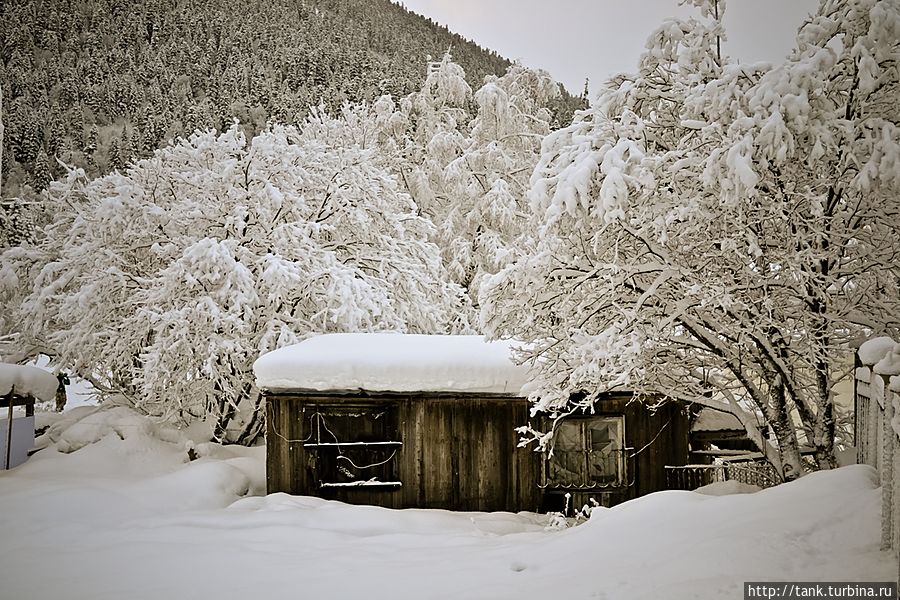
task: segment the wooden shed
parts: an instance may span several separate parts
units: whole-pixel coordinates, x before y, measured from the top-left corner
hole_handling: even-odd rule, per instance
[[[284,492],[394,508],[436,508],[485,511],[556,510],[567,504],[579,506],[592,500],[607,506],[665,488],[665,465],[684,465],[688,458],[689,413],[684,404],[668,403],[653,412],[626,394],[606,396],[597,402],[594,414],[568,417],[555,424],[552,453],[536,452],[533,447],[519,448],[516,428],[530,423],[547,429],[553,424],[542,416],[530,416],[530,405],[520,392],[528,373],[511,361],[509,342],[486,342],[479,336],[433,336],[398,334],[326,334],[262,356],[254,366],[258,385],[267,398],[267,492]]]

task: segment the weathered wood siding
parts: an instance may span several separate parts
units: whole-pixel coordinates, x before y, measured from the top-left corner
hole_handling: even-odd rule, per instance
[[[537,510],[541,502],[541,491],[537,486],[540,469],[540,455],[528,449],[517,449],[518,436],[514,429],[528,421],[528,405],[524,399],[513,397],[484,397],[441,394],[414,395],[386,394],[359,395],[269,394],[267,398],[267,486],[270,493],[279,491],[302,495],[314,495],[354,503],[374,504],[394,508],[416,507],[487,511]],[[315,482],[311,468],[312,454],[303,444],[310,434],[307,415],[318,405],[336,406],[341,403],[349,407],[374,406],[389,407],[402,445],[397,454],[394,475],[403,485],[396,489],[358,487],[320,489]]]

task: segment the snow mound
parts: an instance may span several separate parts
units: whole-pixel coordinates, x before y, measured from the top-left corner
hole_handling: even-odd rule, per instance
[[[56,376],[42,369],[35,367],[4,363],[0,363],[0,397],[5,396],[11,392],[21,395],[28,395],[40,401],[49,402],[55,400],[55,393],[59,384]]]
[[[762,489],[758,486],[748,484],[732,480],[727,481],[717,482],[692,490],[696,493],[711,496],[722,496],[736,494],[745,494],[758,492]]]
[[[155,439],[177,444],[185,442],[184,438],[172,430],[157,424],[132,409],[121,406],[108,407],[83,407],[70,412],[71,417],[60,420],[50,426],[47,435],[58,451],[64,453],[74,452],[86,446],[97,443],[108,436],[116,436],[119,440],[134,439]]]
[[[514,363],[510,354],[515,342],[509,341],[486,342],[482,336],[464,335],[422,335],[387,333],[322,334],[264,355],[254,363],[257,387],[268,390],[293,389],[324,391],[354,390],[408,392],[457,392],[509,394],[518,395],[526,380],[527,369]]]
[[[880,492],[876,470],[864,465],[811,474],[796,481],[753,493],[713,496],[687,492],[659,492],[616,506],[600,518],[565,532],[519,560],[530,570],[542,566],[566,583],[566,596],[586,598],[595,590],[603,590],[608,598],[726,598],[742,596],[742,581],[765,580],[863,580],[876,577],[881,572],[890,579],[897,566],[889,553],[879,553]],[[583,562],[569,558],[548,565],[548,556],[586,557]],[[652,577],[645,575],[647,566],[652,564]],[[529,597],[541,597],[535,589]]]
[[[0,578],[5,598],[126,598],[137,600],[190,597],[237,600],[255,596],[285,596],[285,590],[300,591],[303,598],[513,598],[524,600],[560,597],[711,599],[741,597],[743,580],[888,581],[897,571],[892,553],[880,551],[880,491],[875,470],[865,465],[808,475],[795,482],[750,494],[711,496],[688,492],[660,492],[608,509],[595,509],[586,524],[560,531],[546,530],[548,516],[529,513],[459,513],[441,510],[393,510],[283,494],[246,498],[253,488],[246,469],[264,474],[263,449],[196,443],[197,460],[188,463],[183,445],[153,438],[154,422],[139,429],[123,428],[136,418],[123,410],[107,410],[108,426],[127,432],[123,440],[114,431],[75,452],[63,454],[48,446],[19,468],[0,477],[0,527],[7,543],[0,545]],[[98,413],[83,413],[79,421],[96,422]]]
[[[900,344],[896,344],[874,365],[873,370],[876,373],[884,375],[892,375],[890,376],[900,375]]]
[[[880,362],[888,353],[895,349],[896,343],[890,337],[884,336],[880,336],[869,340],[862,344],[858,351],[858,355],[861,362],[864,365],[870,366]]]
[[[251,481],[244,470],[222,461],[205,461],[199,460],[184,465],[173,472],[165,473],[138,483],[128,490],[129,494],[146,504],[159,508],[163,506],[172,511],[205,510],[216,508],[224,508],[250,493],[251,489]]]
[[[355,537],[370,537],[395,535],[399,533],[426,535],[457,533],[476,535],[504,536],[527,532],[543,532],[549,520],[545,514],[500,512],[491,513],[475,512],[457,512],[439,509],[413,509],[397,510],[365,505],[352,506],[340,502],[313,497],[293,496],[282,493],[277,493],[262,497],[246,498],[233,504],[228,510],[252,512],[260,516],[283,519],[287,516],[293,525],[340,532]]]

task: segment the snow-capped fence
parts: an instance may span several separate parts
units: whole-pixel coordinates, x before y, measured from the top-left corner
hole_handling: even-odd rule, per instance
[[[900,556],[900,431],[900,390],[897,385],[898,377],[874,373],[867,365],[856,368],[855,389],[855,441],[857,449],[857,463],[870,465],[878,471],[882,486],[882,549],[891,549]]]
[[[665,466],[667,485],[669,489],[684,490],[692,490],[715,482],[734,481],[763,488],[772,487],[780,483],[776,469],[767,463],[755,462],[745,462],[738,464],[734,463],[712,464],[700,464],[677,466]]]
[[[861,346],[857,354],[857,367],[855,371],[854,399],[856,420],[855,425],[855,441],[857,449],[857,463],[873,466],[879,474],[882,488],[882,549],[892,549],[895,555],[900,557],[900,344],[887,337],[878,337],[868,341]]]

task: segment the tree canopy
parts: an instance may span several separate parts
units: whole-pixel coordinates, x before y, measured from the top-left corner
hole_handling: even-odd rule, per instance
[[[119,172],[91,180],[78,168],[51,186],[45,202],[53,204],[54,219],[41,233],[39,243],[9,249],[2,257],[3,300],[16,308],[11,316],[21,332],[20,345],[45,352],[90,380],[104,393],[121,395],[146,412],[172,420],[189,421],[210,416],[216,420],[216,439],[223,439],[237,408],[245,409],[244,434],[251,435],[260,401],[252,395],[252,363],[261,353],[299,340],[313,332],[383,330],[437,333],[447,331],[462,302],[462,290],[447,281],[437,247],[427,241],[433,225],[415,214],[415,205],[389,172],[378,166],[372,150],[341,146],[311,130],[275,125],[248,142],[236,124],[223,133],[199,132]]]
[[[782,65],[738,64],[720,54],[722,3],[698,0],[699,18],[666,21],[651,37],[637,72],[611,79],[592,108],[577,115],[572,125],[548,136],[530,190],[534,235],[522,240],[523,256],[492,279],[482,297],[484,318],[493,335],[512,335],[532,343],[522,357],[532,360],[538,376],[532,394],[538,407],[557,415],[588,407],[602,392],[626,387],[648,398],[678,397],[730,407],[786,480],[802,474],[800,446],[813,447],[820,468],[834,465],[835,422],[833,388],[852,364],[852,342],[859,334],[900,328],[900,235],[900,107],[897,103],[900,48],[900,6],[895,0],[827,0],[799,30],[795,49]],[[764,434],[767,426],[776,434],[773,442]]]

